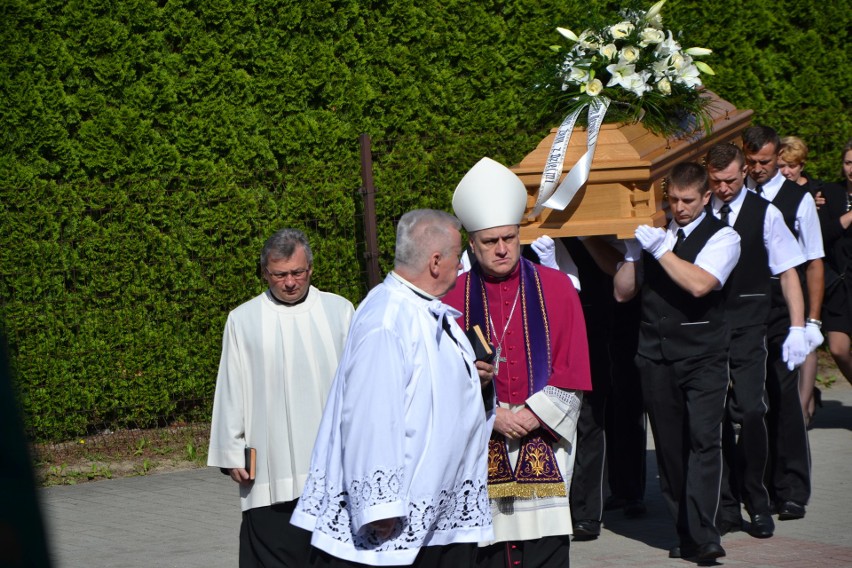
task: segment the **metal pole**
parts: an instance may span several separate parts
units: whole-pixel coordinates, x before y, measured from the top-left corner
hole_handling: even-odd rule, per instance
[[[363,198],[365,250],[364,254],[367,276],[368,291],[380,283],[381,277],[378,260],[379,256],[377,233],[377,221],[374,194],[375,190],[373,176],[373,166],[371,150],[371,139],[367,133],[359,136],[362,185],[360,192]]]

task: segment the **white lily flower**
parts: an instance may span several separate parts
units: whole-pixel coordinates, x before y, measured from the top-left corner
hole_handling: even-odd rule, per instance
[[[700,61],[696,61],[695,65],[702,73],[710,75],[715,75],[715,73],[711,67],[705,63]]]
[[[693,63],[678,70],[675,82],[683,84],[690,88],[696,88],[702,85],[698,68]]]
[[[576,83],[583,84],[589,81],[589,73],[587,70],[575,67],[571,69],[568,80]]]
[[[656,83],[656,87],[659,92],[667,96],[671,94],[671,82],[666,78],[664,77]]]
[[[612,77],[606,86],[608,87],[616,85],[620,85],[625,87],[624,82],[626,78],[632,75],[635,75],[635,66],[621,59],[617,63],[608,65],[606,68]]]
[[[656,17],[660,14],[662,8],[666,1],[667,0],[661,0],[654,5],[645,13],[644,19],[648,20],[652,19]]]
[[[632,92],[638,97],[642,97],[650,88],[647,83],[647,73],[643,72],[641,73],[635,73],[623,78],[622,85],[625,89]]]
[[[577,42],[578,38],[571,30],[560,27],[556,27],[557,31],[562,35],[568,39],[572,41]]]
[[[671,53],[679,52],[681,48],[678,42],[673,39],[672,32],[668,30],[668,37],[659,44],[658,45],[655,50],[660,56],[664,57],[673,54]]]
[[[620,57],[626,61],[632,63],[638,60],[641,54],[640,50],[634,46],[625,46],[620,53]]]
[[[712,50],[710,49],[699,47],[692,47],[685,50],[684,53],[691,56],[698,57],[708,55],[712,53]]]
[[[668,76],[671,69],[668,58],[655,61],[651,66],[654,73],[655,77],[659,78],[663,77]]]

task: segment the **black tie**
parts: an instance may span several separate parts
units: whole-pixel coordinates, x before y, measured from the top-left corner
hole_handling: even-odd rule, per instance
[[[727,225],[729,225],[729,216],[731,209],[729,204],[725,203],[720,209],[721,221]]]
[[[677,233],[677,238],[673,248],[671,252],[676,253],[679,247],[685,239],[685,235],[683,230],[682,229],[678,229],[676,235]]]
[[[758,184],[755,189],[755,190],[757,194],[762,196],[763,194],[763,186],[762,184]]]

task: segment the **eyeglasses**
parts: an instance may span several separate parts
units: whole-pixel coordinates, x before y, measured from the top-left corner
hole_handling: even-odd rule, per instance
[[[278,281],[282,281],[287,279],[287,278],[291,277],[295,280],[301,280],[307,277],[307,273],[309,272],[309,269],[302,268],[296,270],[280,272],[271,272],[267,269],[265,269],[267,274],[274,280]]]

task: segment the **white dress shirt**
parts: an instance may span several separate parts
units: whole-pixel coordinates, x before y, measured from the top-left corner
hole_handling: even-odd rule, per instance
[[[763,238],[765,248],[767,252],[769,267],[772,274],[777,275],[806,261],[798,242],[784,221],[783,215],[778,208],[770,204],[764,217]],[[728,222],[730,226],[734,225],[742,208],[746,195],[745,191],[740,191],[728,204],[731,209],[728,216]],[[720,209],[725,203],[713,195],[712,200],[712,209],[715,217],[721,218]]]
[[[806,260],[812,260],[824,257],[824,252],[820,224],[814,199],[809,193],[806,192],[797,209],[794,227],[798,235],[799,246]],[[762,196],[771,202],[777,195],[786,179],[779,170],[773,178],[762,186]],[[752,178],[747,178],[748,190],[755,191],[757,185]]]

